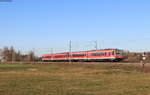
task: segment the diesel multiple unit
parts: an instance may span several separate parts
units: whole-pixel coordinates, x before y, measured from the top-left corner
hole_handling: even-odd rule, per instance
[[[96,50],[88,51],[72,52],[61,53],[51,54],[47,54],[42,56],[42,61],[71,61],[69,60],[74,61],[119,61],[125,58],[125,56],[123,56],[123,52],[122,50],[114,49],[104,49],[102,50]]]

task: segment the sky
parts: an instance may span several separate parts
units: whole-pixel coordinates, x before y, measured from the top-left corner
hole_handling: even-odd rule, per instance
[[[3,48],[5,46],[12,46],[19,50],[21,50],[25,52],[29,50],[34,50],[40,54],[52,52],[59,52],[68,51],[69,43],[70,39],[72,42],[72,47],[74,51],[81,50],[95,49],[94,46],[95,46],[94,41],[97,41],[99,49],[110,48],[116,48],[128,50],[133,51],[150,51],[150,17],[150,0],[13,0],[13,2],[0,2],[0,48]]]

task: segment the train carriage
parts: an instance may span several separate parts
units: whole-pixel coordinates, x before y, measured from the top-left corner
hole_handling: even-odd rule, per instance
[[[98,50],[96,51],[89,51],[88,54],[88,59],[91,60],[95,60],[99,61],[99,60],[103,61],[108,60],[114,60],[115,58],[115,50]]]
[[[74,61],[83,60],[87,60],[87,52],[72,52],[74,53],[70,53],[70,59]]]

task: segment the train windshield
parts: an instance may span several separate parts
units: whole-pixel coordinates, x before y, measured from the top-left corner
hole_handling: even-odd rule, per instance
[[[116,50],[116,55],[119,56],[123,56],[123,51],[122,50],[118,50],[117,52]]]

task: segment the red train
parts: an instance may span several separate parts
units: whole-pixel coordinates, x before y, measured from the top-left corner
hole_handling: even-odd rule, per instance
[[[51,54],[43,55],[42,57],[42,61],[71,61],[69,60],[74,61],[119,61],[125,58],[124,54],[123,56],[123,51],[118,49],[105,49],[101,50],[96,50],[88,51],[74,52],[68,53],[70,52],[62,53]]]

